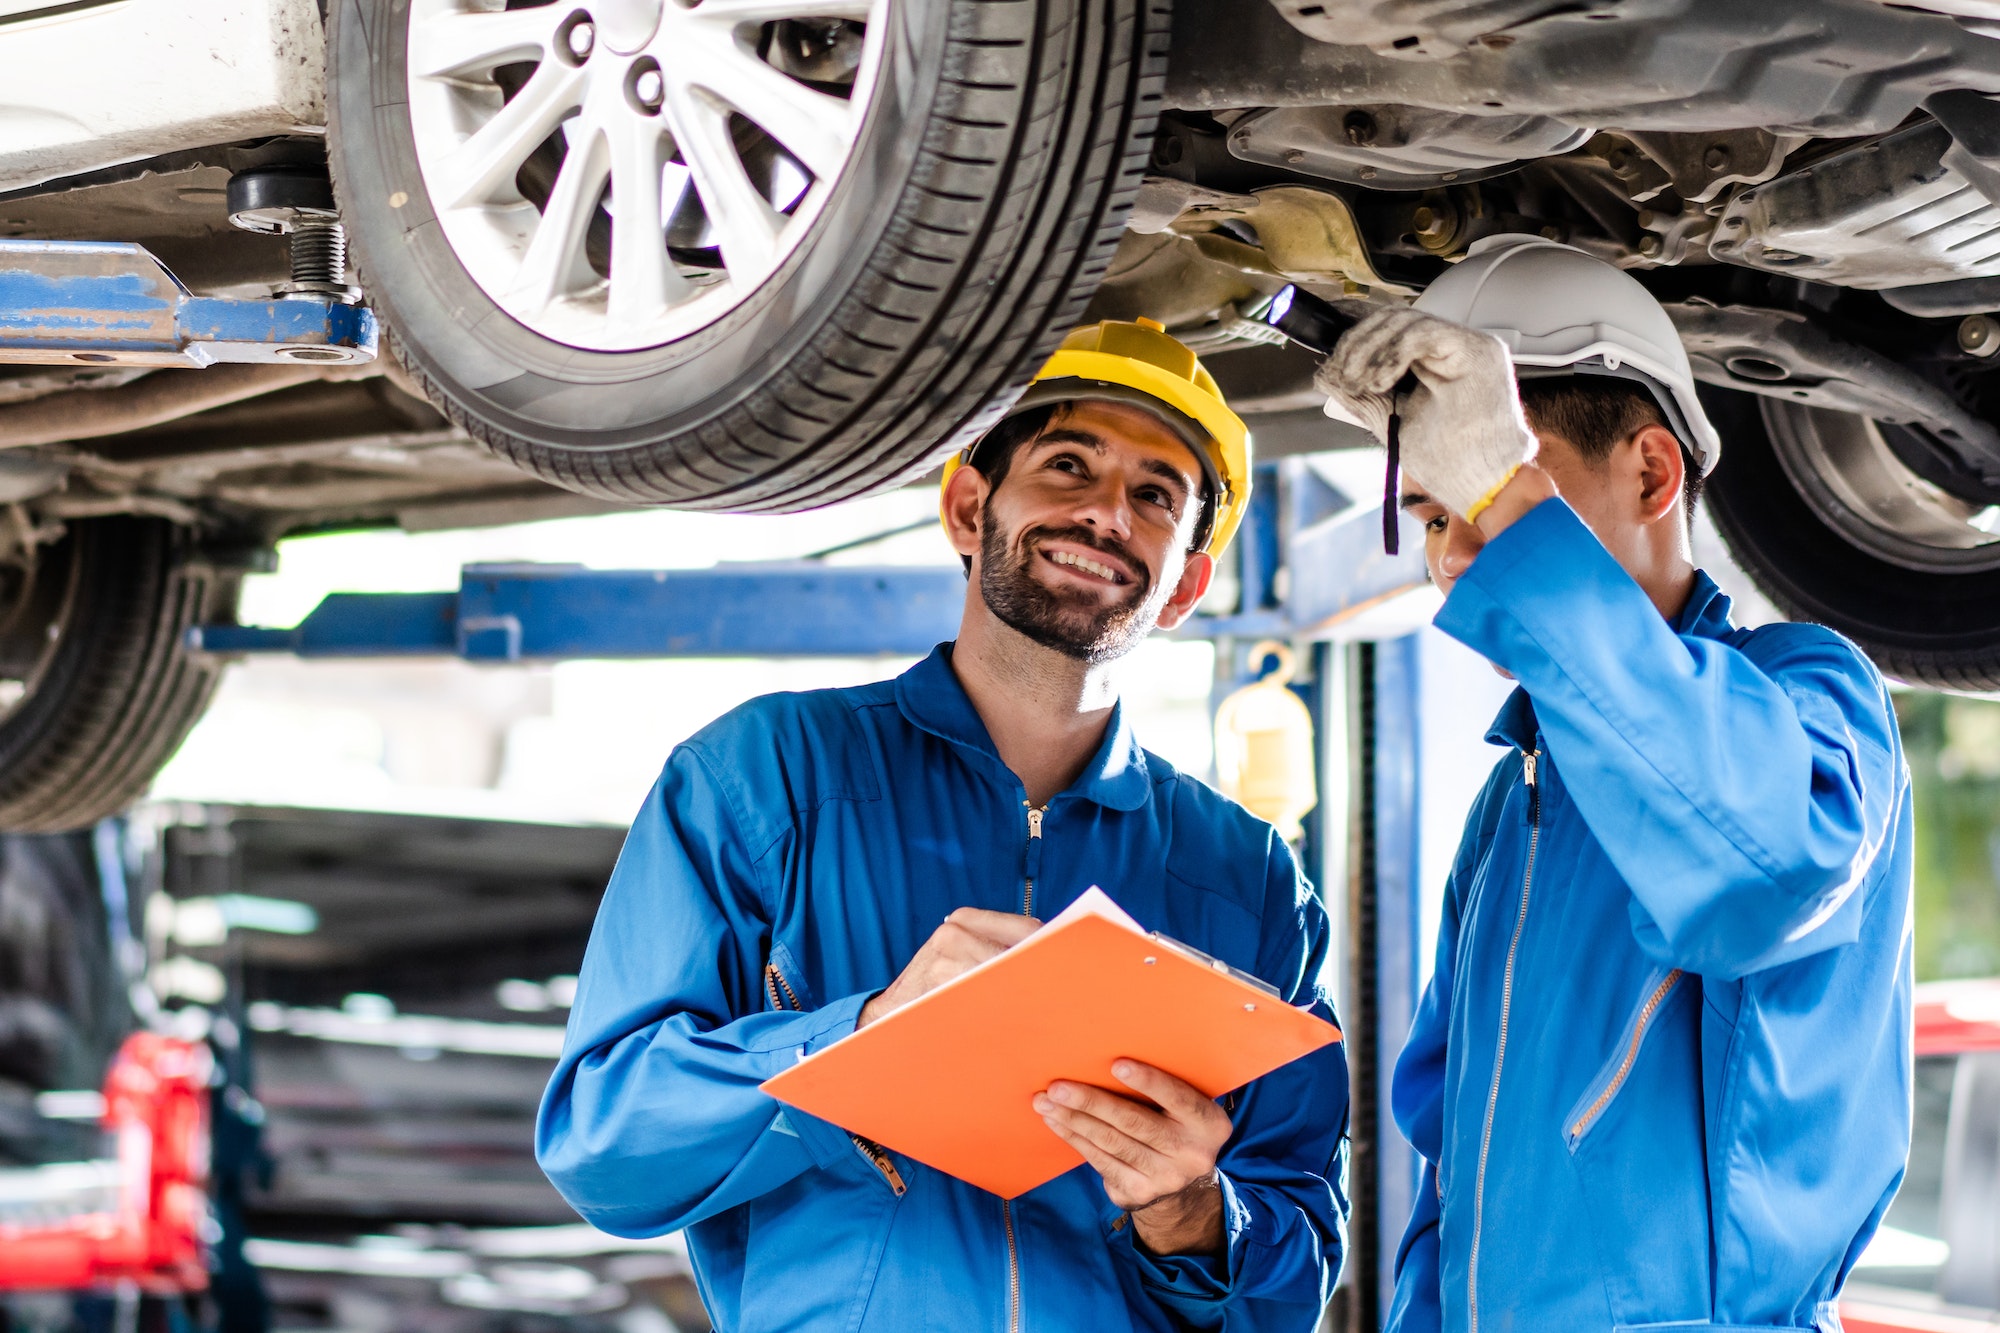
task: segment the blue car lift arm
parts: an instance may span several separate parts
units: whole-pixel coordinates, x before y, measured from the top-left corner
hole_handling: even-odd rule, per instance
[[[191,629],[190,647],[222,654],[281,652],[305,657],[458,656],[477,662],[550,661],[579,658],[765,657],[919,655],[956,633],[967,584],[957,568],[831,567],[800,563],[678,571],[597,571],[562,565],[490,565],[466,567],[457,593],[332,594],[290,630],[214,625]]]
[[[328,595],[295,629],[210,625],[190,630],[190,646],[218,654],[287,653],[305,657],[457,656],[477,662],[553,661],[578,658],[917,656],[957,633],[965,596],[965,575],[955,567],[855,567],[800,561],[668,571],[598,571],[563,565],[477,565],[464,568],[457,592]],[[1425,581],[1422,559],[1411,542],[1397,558],[1381,552],[1379,509],[1358,507],[1303,472],[1280,486],[1276,467],[1268,469],[1238,542],[1239,610],[1195,618],[1178,633],[1180,638],[1318,638],[1335,632],[1343,621]]]
[[[106,364],[196,368],[223,362],[292,362],[350,364],[372,361],[377,353],[377,327],[372,311],[334,298],[301,293],[256,300],[194,297],[145,246],[128,243],[0,239],[0,364]]]

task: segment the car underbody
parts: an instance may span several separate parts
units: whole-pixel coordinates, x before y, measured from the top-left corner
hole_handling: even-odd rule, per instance
[[[1285,282],[1397,301],[1414,295],[1481,236],[1529,232],[1577,246],[1635,271],[1673,310],[1706,381],[1907,424],[1906,451],[1928,471],[2000,498],[2000,443],[1977,385],[2000,336],[1928,321],[2000,309],[2000,211],[1979,189],[2000,182],[2000,109],[1976,94],[2000,89],[2000,6],[1941,0],[1934,13],[1860,0],[1801,0],[1750,7],[1718,2],[1301,5],[1179,0],[1151,164],[1091,317],[1156,317],[1206,357],[1247,416],[1311,409],[1310,366],[1253,318],[1257,306]],[[248,375],[215,407],[190,387],[186,412],[135,390],[144,370],[24,367],[0,377],[0,446],[47,460],[41,468],[10,452],[12,491],[50,519],[116,512],[167,514],[261,537],[354,521],[438,526],[605,508],[536,484],[473,446],[387,358],[366,371]],[[230,175],[260,166],[324,162],[322,140],[308,131],[177,150],[0,192],[0,235],[141,242],[198,293],[256,293],[285,280],[284,240],[231,228],[223,203]],[[1282,450],[1354,442],[1300,420],[1257,422]]]
[[[1726,440],[1712,504],[1733,552],[1784,610],[1840,627],[1904,679],[1986,689],[1999,676],[2000,546],[2000,101],[2000,3],[1686,0],[1038,0],[1018,30],[964,0],[602,0],[251,0],[217,0],[197,38],[169,0],[107,0],[81,5],[0,4],[0,53],[21,70],[73,69],[90,52],[93,79],[24,75],[27,113],[0,113],[0,237],[143,244],[197,295],[260,299],[296,277],[285,239],[231,218],[232,181],[327,172],[354,250],[356,294],[384,324],[384,355],[366,364],[256,366],[0,365],[0,556],[14,569],[13,639],[34,639],[36,556],[79,523],[122,516],[172,524],[182,556],[241,571],[286,534],[354,524],[476,525],[653,503],[752,512],[793,510],[914,481],[994,418],[1068,324],[1148,315],[1200,352],[1267,457],[1368,443],[1320,414],[1311,361],[1258,319],[1280,287],[1403,303],[1486,236],[1530,234],[1575,246],[1630,271],[1673,315]],[[676,96],[698,54],[778,99],[718,118],[735,202]],[[666,212],[633,212],[617,160],[584,159],[634,125],[665,155]],[[618,236],[626,215],[665,228],[649,259]],[[630,317],[633,273],[660,284],[647,324]],[[744,207],[769,222],[759,250],[741,240]],[[625,101],[591,100],[614,60]],[[838,126],[818,139],[801,104]],[[473,148],[505,153],[463,175]]]

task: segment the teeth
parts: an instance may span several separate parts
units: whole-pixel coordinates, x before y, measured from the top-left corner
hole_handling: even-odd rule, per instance
[[[1116,581],[1118,576],[1112,568],[1100,562],[1066,552],[1053,552],[1050,557],[1056,563],[1073,567],[1107,580]]]

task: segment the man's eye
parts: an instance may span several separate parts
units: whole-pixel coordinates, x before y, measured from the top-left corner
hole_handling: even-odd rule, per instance
[[[1081,461],[1074,455],[1068,454],[1062,454],[1056,456],[1049,461],[1048,466],[1053,469],[1058,469],[1073,473],[1081,473],[1082,469]]]
[[[1441,515],[1427,521],[1424,525],[1427,532],[1443,534],[1448,526],[1448,517]]]
[[[1174,497],[1163,489],[1154,487],[1146,487],[1139,492],[1139,497],[1143,502],[1159,506],[1171,514],[1176,512]]]

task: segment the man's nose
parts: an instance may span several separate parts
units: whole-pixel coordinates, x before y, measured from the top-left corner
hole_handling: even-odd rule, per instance
[[[1474,525],[1455,514],[1449,516],[1443,547],[1438,556],[1439,573],[1445,578],[1454,581],[1462,575],[1483,547],[1485,539]]]
[[[1098,477],[1082,494],[1076,496],[1073,514],[1076,521],[1101,533],[1121,538],[1130,537],[1132,522],[1132,513],[1123,482],[1112,476]]]

